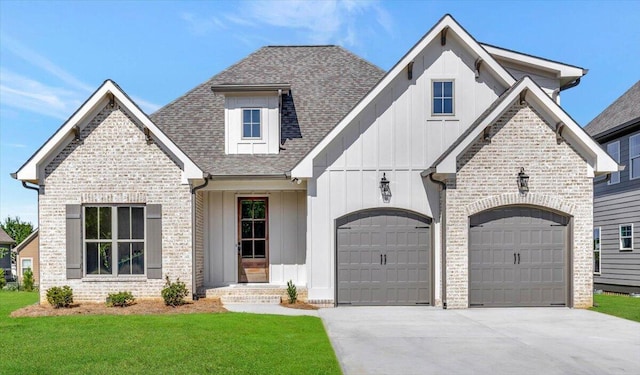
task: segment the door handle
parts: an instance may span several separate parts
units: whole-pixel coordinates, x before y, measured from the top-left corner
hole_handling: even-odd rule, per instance
[[[517,256],[517,260],[518,260],[517,264],[520,264],[520,253],[518,253]]]
[[[387,262],[387,256],[385,253],[384,258],[384,263],[386,266]]]
[[[380,263],[382,266],[383,262],[383,256],[384,255],[380,254]]]
[[[514,263],[512,264],[516,264],[516,253],[513,254],[514,258]]]

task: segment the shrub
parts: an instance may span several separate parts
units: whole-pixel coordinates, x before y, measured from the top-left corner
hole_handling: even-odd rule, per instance
[[[188,295],[188,291],[185,284],[177,278],[176,282],[172,283],[167,274],[165,287],[161,293],[163,298],[166,305],[175,307],[184,304],[185,302],[184,298]]]
[[[135,300],[135,299],[131,292],[123,291],[124,292],[113,293],[109,294],[106,300],[106,305],[113,307],[125,307],[131,305]]]
[[[3,289],[7,283],[4,274],[4,269],[0,268],[0,289]]]
[[[23,276],[23,288],[24,290],[29,292],[33,291],[34,287],[34,281],[32,269],[28,268],[24,271]]]
[[[298,295],[296,286],[293,283],[290,279],[287,283],[287,292],[288,296],[289,304],[293,304],[296,303]]]
[[[47,295],[47,301],[55,308],[65,307],[69,307],[73,302],[73,292],[70,287],[66,285],[62,287],[53,287],[47,290],[46,297]]]
[[[7,283],[2,290],[9,291],[19,291],[19,284],[14,282],[15,283]]]

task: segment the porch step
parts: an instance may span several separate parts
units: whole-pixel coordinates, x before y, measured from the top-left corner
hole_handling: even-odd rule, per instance
[[[223,304],[280,304],[281,300],[281,295],[246,295],[226,295],[220,296],[220,299]]]

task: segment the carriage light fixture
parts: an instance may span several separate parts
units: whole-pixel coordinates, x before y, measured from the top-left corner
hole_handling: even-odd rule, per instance
[[[387,203],[390,201],[391,195],[392,197],[391,191],[389,186],[390,182],[386,177],[386,173],[383,173],[383,177],[380,181],[380,188],[383,201],[383,202]]]
[[[517,179],[519,192],[524,194],[525,193],[529,191],[529,185],[528,187],[529,180],[529,176],[524,172],[524,168],[521,168],[520,172],[518,174],[518,181]]]

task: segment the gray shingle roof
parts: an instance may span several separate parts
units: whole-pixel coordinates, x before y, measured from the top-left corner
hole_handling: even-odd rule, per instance
[[[596,139],[599,135],[615,128],[621,125],[628,124],[640,120],[640,81],[638,81],[628,90],[589,123],[584,128],[586,132]]]
[[[10,244],[15,243],[15,242],[0,226],[0,243],[6,244]]]
[[[149,117],[204,171],[216,175],[281,175],[291,170],[300,159],[334,127],[348,112],[385,74],[383,70],[338,46],[268,46],[260,49],[205,82],[156,112]],[[212,94],[211,86],[225,84],[268,84],[287,83],[291,85],[291,94],[283,98],[282,140],[284,149],[278,155],[225,155],[224,114],[224,96]]]

